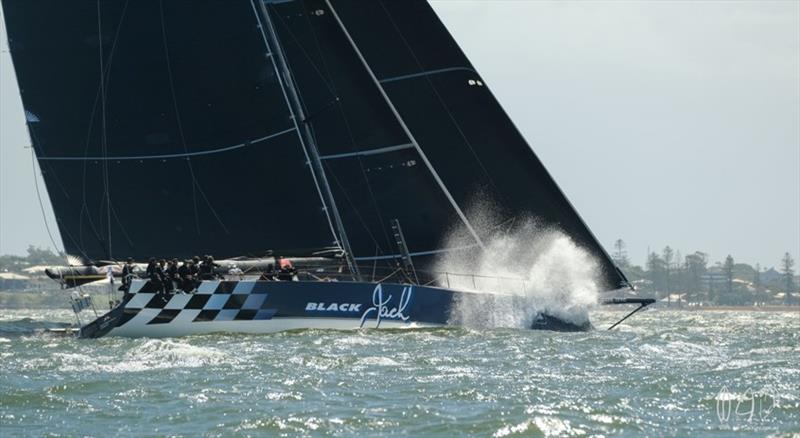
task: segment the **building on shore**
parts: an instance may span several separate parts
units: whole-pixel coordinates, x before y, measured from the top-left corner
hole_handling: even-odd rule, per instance
[[[31,280],[28,276],[11,272],[2,272],[0,275],[0,290],[22,290],[27,288]]]

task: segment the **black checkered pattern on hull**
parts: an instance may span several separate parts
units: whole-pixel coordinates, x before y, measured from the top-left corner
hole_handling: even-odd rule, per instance
[[[158,293],[158,287],[149,282],[136,282],[132,285],[130,297],[124,308],[123,319],[120,325],[125,324],[142,313],[153,314],[155,309],[161,309],[145,323],[148,324],[167,324],[178,318],[187,319],[192,322],[269,320],[274,316],[277,310],[268,308],[266,286],[263,282],[247,281],[205,281],[200,284],[196,293],[190,294],[177,293],[173,294]]]

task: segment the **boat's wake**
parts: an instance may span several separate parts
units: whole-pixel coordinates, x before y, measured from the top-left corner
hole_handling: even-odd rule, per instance
[[[588,324],[588,311],[597,303],[600,289],[598,279],[599,265],[589,252],[581,248],[569,237],[560,231],[542,227],[531,219],[509,229],[490,233],[491,237],[484,241],[486,248],[480,255],[451,253],[443,257],[438,263],[437,270],[443,272],[471,274],[447,276],[451,287],[464,290],[475,290],[486,293],[458,301],[451,314],[451,323],[477,328],[512,327],[529,328],[541,312],[579,326]],[[497,299],[498,294],[513,295],[513,299]]]

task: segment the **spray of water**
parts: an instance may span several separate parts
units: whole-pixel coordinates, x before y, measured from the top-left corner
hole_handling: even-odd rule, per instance
[[[492,216],[492,209],[483,204],[470,210],[471,221],[481,235],[489,237],[483,240],[487,248],[479,254],[450,253],[442,257],[437,264],[438,272],[459,273],[468,275],[448,275],[447,281],[452,288],[480,293],[468,294],[456,304],[451,315],[451,323],[477,328],[512,327],[529,327],[539,313],[544,313],[578,325],[588,323],[588,310],[597,304],[599,291],[599,264],[590,253],[579,246],[568,236],[556,229],[545,227],[531,218],[510,226],[489,228],[491,223],[498,223]],[[457,246],[464,243],[464,232],[452,232],[447,245]]]

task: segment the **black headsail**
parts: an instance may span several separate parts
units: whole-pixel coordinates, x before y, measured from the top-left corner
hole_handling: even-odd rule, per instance
[[[303,125],[309,127],[320,152],[320,159],[331,187],[356,258],[363,263],[377,258],[393,265],[398,248],[391,234],[390,221],[396,219],[407,229],[413,230],[407,239],[410,252],[420,255],[432,255],[447,249],[442,247],[444,237],[452,226],[461,220],[445,189],[437,183],[435,174],[422,159],[419,151],[378,89],[345,35],[324,2],[263,2],[263,14],[276,30],[276,42],[284,52],[306,115]]]
[[[68,251],[93,257],[210,252],[222,256],[255,254],[268,248],[313,248],[335,244],[347,249],[356,260],[393,263],[398,251],[389,222],[398,219],[415,265],[424,266],[441,251],[480,250],[488,231],[473,227],[467,214],[477,192],[497,206],[501,223],[529,216],[561,229],[601,260],[607,288],[621,287],[625,280],[546,171],[429,5],[424,0],[232,0],[228,1],[100,0],[3,0],[12,51],[35,147]],[[455,229],[467,237],[464,247],[448,248],[446,236]]]
[[[497,207],[500,224],[516,218],[534,217],[545,225],[558,227],[595,255],[603,269],[606,288],[618,288],[628,283],[578,215],[426,1],[302,0],[286,2],[265,2],[274,18],[307,109],[314,116],[310,122],[318,134],[328,176],[339,184],[335,195],[344,205],[347,229],[352,231],[356,258],[369,260],[371,244],[378,256],[396,251],[386,235],[389,219],[400,218],[411,254],[418,257],[458,249],[444,247],[448,227],[457,224],[471,237],[471,250],[478,250],[488,231],[474,228],[464,213],[476,200],[476,192]],[[409,187],[405,194],[392,199],[393,194],[404,184]],[[410,168],[397,166],[404,162],[415,164]]]
[[[308,249],[329,247],[337,241],[333,223],[325,213],[325,200],[315,181],[293,113],[279,79],[279,71],[265,44],[257,15],[250,1],[94,0],[2,0],[10,46],[35,151],[40,164],[67,252],[94,260],[132,256],[141,259],[152,255],[181,256],[207,252],[219,257],[263,254],[269,249]]]

